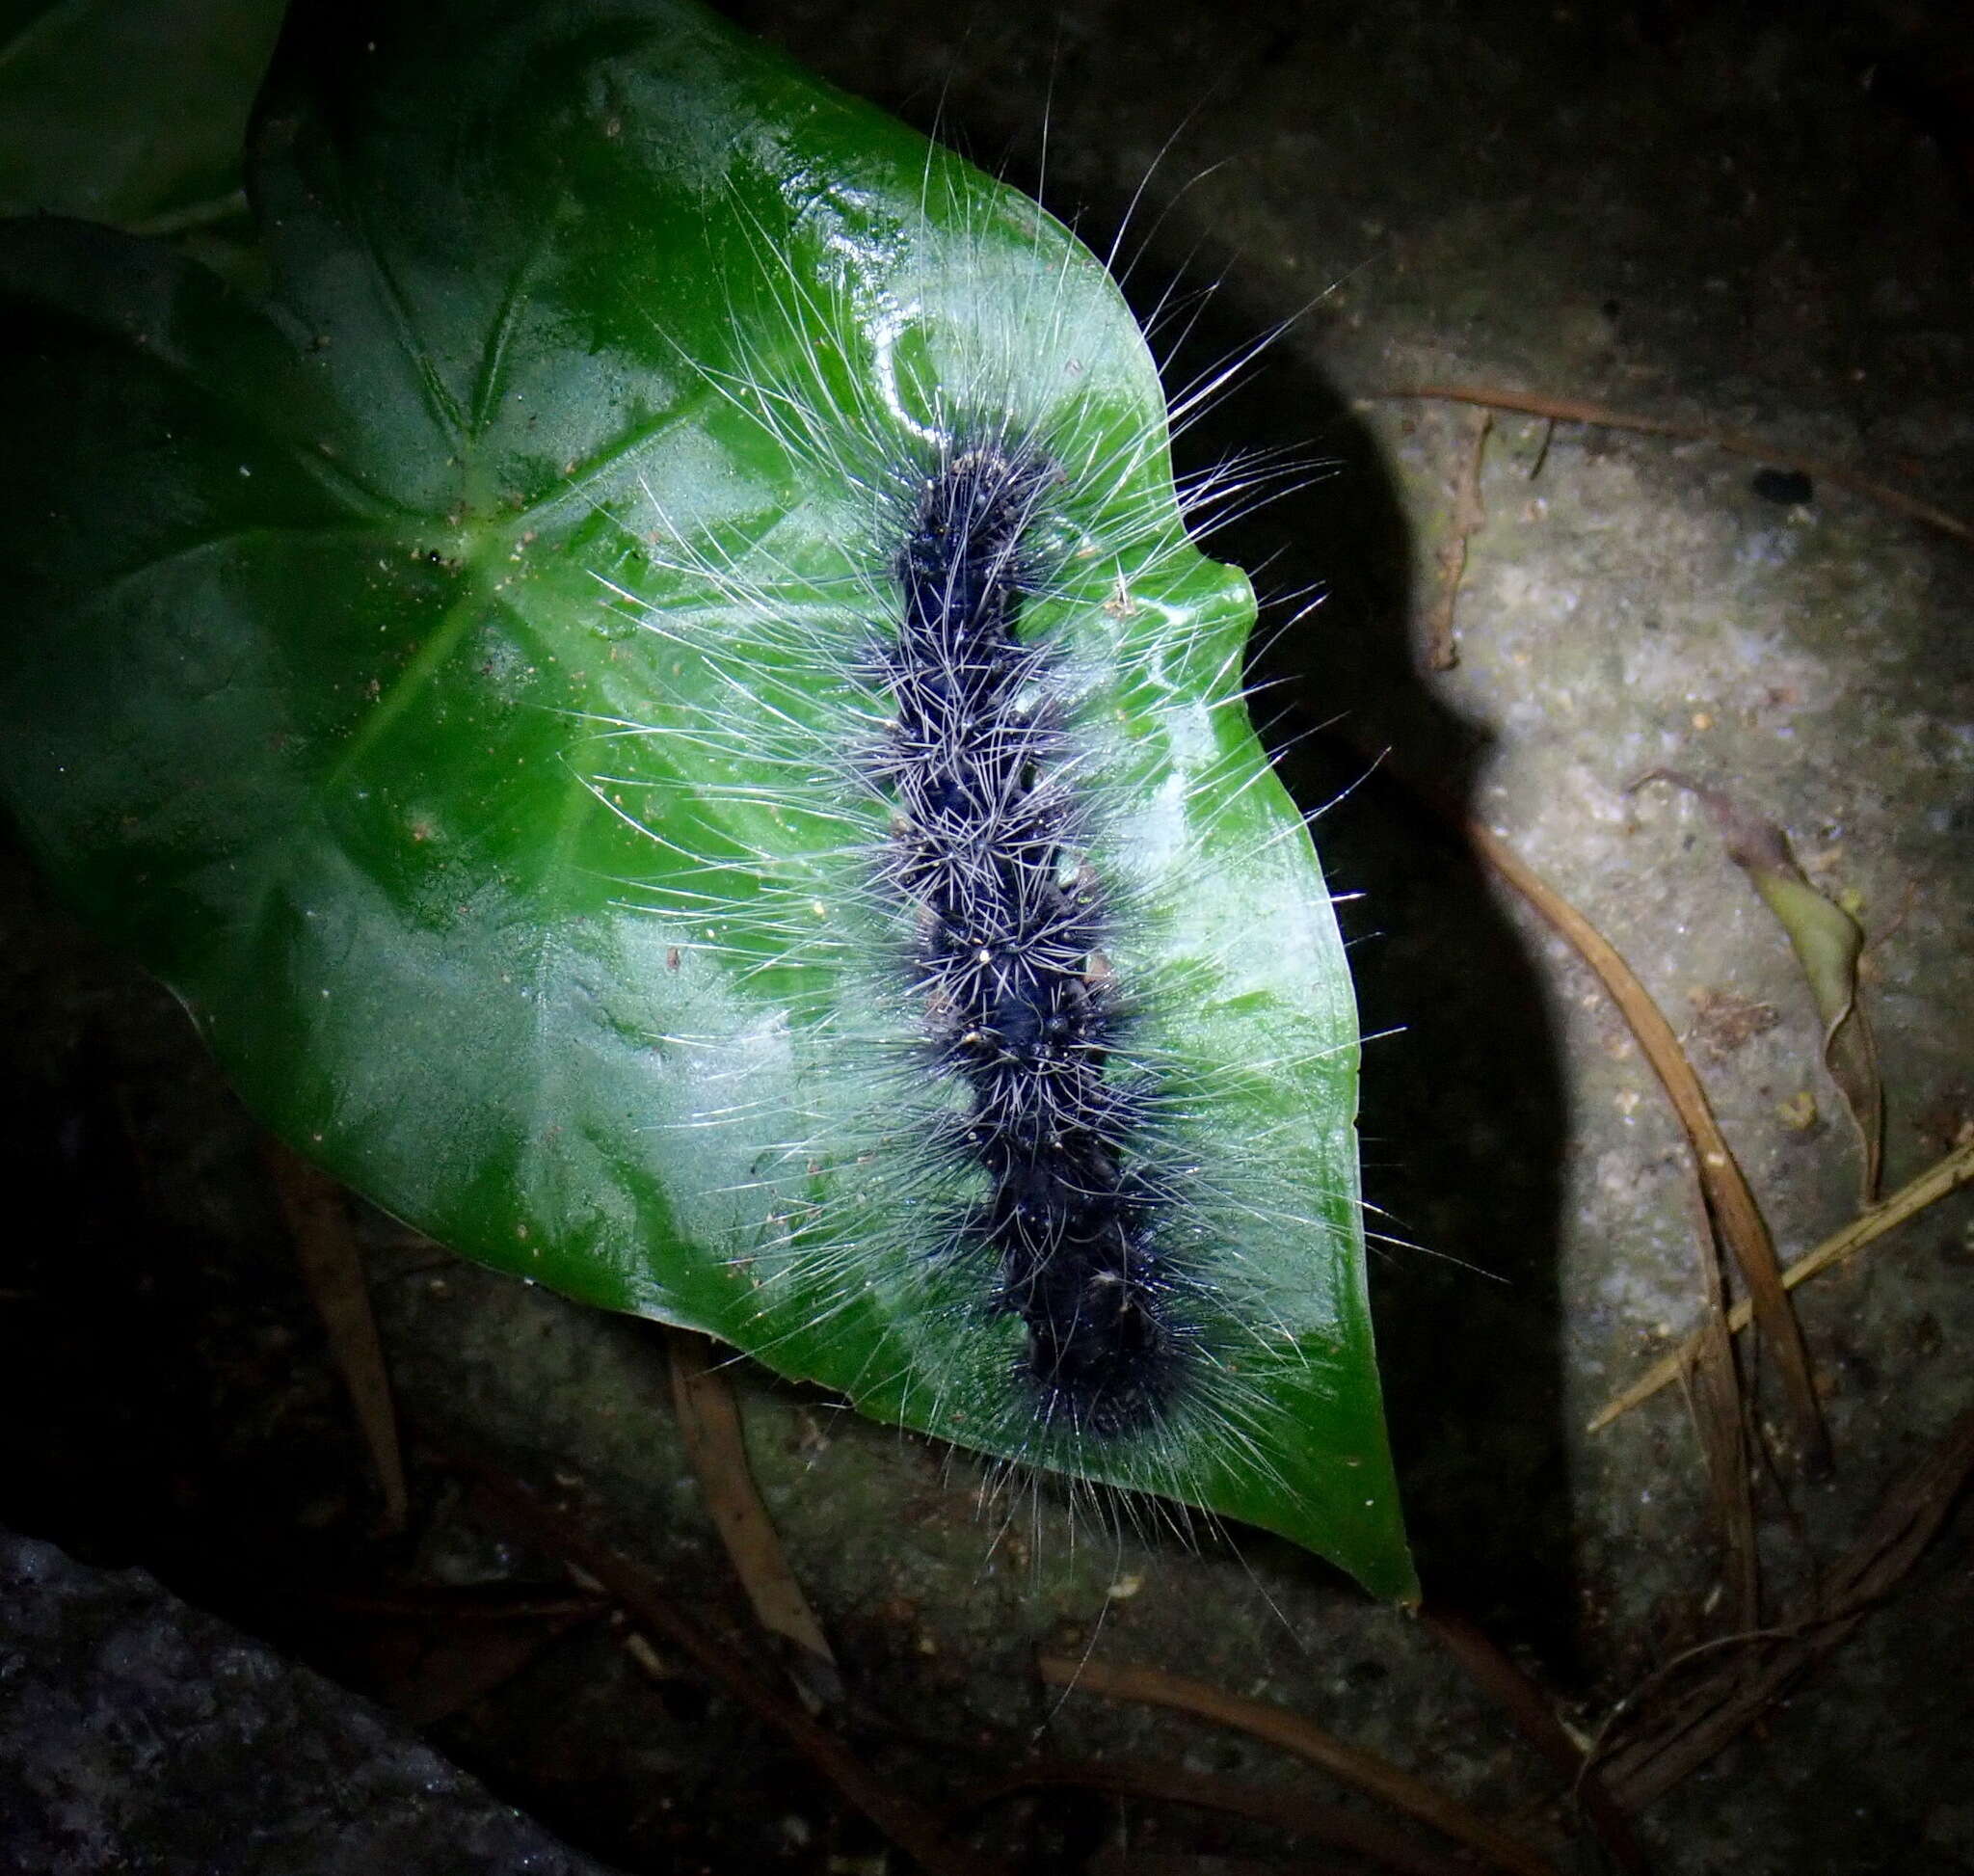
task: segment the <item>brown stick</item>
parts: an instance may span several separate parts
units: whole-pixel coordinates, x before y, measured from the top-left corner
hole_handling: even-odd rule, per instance
[[[1558,1876],[1552,1864],[1532,1848],[1416,1777],[1369,1753],[1346,1744],[1288,1708],[1235,1696],[1210,1684],[1156,1669],[1127,1667],[1068,1657],[1043,1656],[1038,1664],[1045,1682],[1069,1689],[1168,1707],[1245,1731],[1323,1769],[1479,1852],[1496,1866],[1522,1876]]]
[[[1478,1687],[1503,1707],[1531,1745],[1563,1780],[1614,1863],[1629,1876],[1642,1876],[1649,1864],[1628,1819],[1614,1801],[1598,1773],[1560,1722],[1549,1701],[1482,1629],[1463,1616],[1428,1603],[1420,1612],[1422,1621],[1444,1645]]]
[[[1750,1293],[1753,1315],[1775,1360],[1793,1414],[1798,1446],[1806,1463],[1815,1471],[1827,1467],[1829,1449],[1801,1332],[1787,1296],[1768,1225],[1672,1028],[1626,961],[1587,918],[1537,875],[1489,827],[1470,817],[1465,828],[1484,859],[1578,951],[1618,1005],[1667,1096],[1691,1142],[1709,1218],[1733,1253]]]
[[[1193,1772],[1173,1764],[1107,1759],[1100,1761],[1043,1761],[1022,1766],[969,1792],[957,1810],[969,1812],[1015,1792],[1041,1787],[1075,1787],[1155,1803],[1167,1803],[1237,1815],[1283,1830],[1294,1836],[1351,1849],[1407,1876],[1471,1876],[1471,1865],[1436,1852],[1368,1813],[1308,1799],[1300,1794]]]
[[[1974,1409],[1962,1414],[1936,1446],[1887,1493],[1857,1541],[1828,1574],[1821,1595],[1793,1613],[1786,1624],[1745,1638],[1741,1652],[1673,1703],[1658,1725],[1609,1753],[1603,1774],[1619,1802],[1636,1809],[1656,1800],[1758,1719],[1789,1682],[1841,1644],[1917,1562],[1974,1474]],[[1764,1650],[1751,1662],[1747,1651]]]
[[[798,1705],[775,1692],[745,1659],[672,1603],[654,1573],[612,1548],[573,1514],[548,1505],[527,1485],[485,1461],[446,1446],[447,1462],[474,1479],[519,1528],[547,1550],[576,1564],[640,1622],[659,1634],[734,1699],[781,1734],[858,1809],[934,1876],[1006,1876],[1004,1865],[948,1838],[933,1817],[858,1757]],[[445,1445],[430,1429],[420,1429],[429,1440]]]
[[[797,1684],[812,1711],[841,1697],[841,1688],[833,1652],[788,1560],[755,1483],[733,1389],[707,1337],[677,1328],[668,1331],[673,1395],[687,1454],[718,1533],[761,1626],[793,1646],[803,1666]]]
[[[383,1525],[390,1533],[404,1530],[409,1505],[394,1404],[360,1253],[349,1219],[345,1192],[340,1183],[269,1135],[263,1141],[262,1158],[276,1188],[295,1248],[299,1270],[323,1327],[366,1444],[384,1501]]]
[[[1696,1350],[1683,1375],[1726,1553],[1726,1577],[1733,1594],[1733,1627],[1747,1631],[1760,1623],[1760,1575],[1747,1440],[1744,1425],[1743,1403],[1733,1339],[1725,1321],[1726,1303],[1720,1247],[1710,1224],[1697,1180],[1688,1183],[1701,1246],[1703,1318]]]
[[[1922,1210],[1974,1180],[1974,1141],[1950,1152],[1882,1203],[1860,1215],[1783,1271],[1782,1281],[1790,1289],[1853,1256]],[[1588,1423],[1587,1432],[1598,1432],[1675,1380],[1704,1331],[1696,1331],[1604,1406]],[[1744,1331],[1751,1319],[1751,1306],[1745,1299],[1734,1305],[1725,1321],[1730,1333]]]
[[[1792,468],[1847,489],[1966,542],[1974,543],[1974,523],[1941,507],[1827,459],[1808,455],[1766,440],[1680,420],[1619,412],[1584,400],[1499,390],[1483,387],[1428,385],[1394,388],[1377,394],[1386,398],[1454,402],[1545,418],[1701,442],[1768,465]]]

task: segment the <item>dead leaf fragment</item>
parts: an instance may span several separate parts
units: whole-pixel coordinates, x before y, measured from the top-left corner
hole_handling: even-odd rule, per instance
[[[1633,783],[1634,790],[1656,779],[1680,789],[1698,799],[1721,833],[1729,857],[1744,872],[1782,926],[1801,966],[1824,1028],[1824,1062],[1853,1120],[1861,1146],[1860,1184],[1864,1206],[1875,1203],[1879,1194],[1883,1129],[1883,1095],[1873,1034],[1858,997],[1858,966],[1866,937],[1854,916],[1814,888],[1799,864],[1780,826],[1761,818],[1725,792],[1672,770],[1654,769]]]
[[[1694,1012],[1694,1036],[1703,1053],[1716,1061],[1722,1061],[1755,1037],[1778,1026],[1780,1013],[1774,1005],[1740,998],[1725,990],[1708,987],[1690,990],[1687,998]]]

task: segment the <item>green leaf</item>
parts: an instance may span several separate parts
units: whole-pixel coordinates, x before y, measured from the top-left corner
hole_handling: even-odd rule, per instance
[[[251,1106],[297,1147],[445,1244],[583,1299],[708,1331],[891,1419],[974,1448],[1167,1495],[1287,1534],[1392,1597],[1414,1594],[1377,1395],[1356,1193],[1354,1006],[1331,912],[1301,819],[1267,765],[1234,688],[1253,608],[1245,578],[1192,550],[1174,504],[1157,376],[1116,287],[1067,232],[1018,195],[676,0],[308,11],[289,26],[259,113],[250,181],[276,285],[265,307],[160,248],[72,223],[15,224],[0,250],[11,484],[1,508],[19,590],[0,705],[5,789],[32,841],[88,913],[177,989]],[[883,810],[814,759],[858,691],[887,562],[872,479],[911,474],[915,434],[955,407],[1017,424],[1068,466],[1054,580],[1023,626],[1060,646],[1096,818],[1090,855],[1126,904],[1110,966],[1138,1000],[1193,1179],[1187,1215],[1213,1285],[1204,1382],[1161,1439],[1041,1436],[1010,1371],[1020,1325],[988,1309],[983,1273],[929,1255],[946,1201],[917,1152],[944,1095],[900,1071],[913,1037],[852,839],[883,839]]]
[[[278,0],[0,0],[0,215],[53,211],[154,230],[225,211],[240,187],[240,148],[252,103],[275,42],[283,9]]]

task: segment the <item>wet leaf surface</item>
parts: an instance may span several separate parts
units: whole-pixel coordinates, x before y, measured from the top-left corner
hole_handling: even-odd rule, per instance
[[[920,1267],[866,1260],[851,1286],[755,1285],[741,1260],[769,1231],[759,1168],[799,1118],[874,1101],[831,1042],[829,964],[737,958],[649,908],[667,855],[727,841],[712,902],[745,906],[766,871],[808,866],[815,832],[736,799],[734,773],[691,739],[621,733],[719,700],[717,666],[681,664],[675,634],[722,631],[731,595],[651,555],[652,498],[773,520],[777,559],[825,587],[843,560],[839,491],[737,429],[711,385],[789,337],[789,300],[820,310],[822,336],[876,357],[900,278],[927,281],[957,253],[976,266],[973,335],[1029,367],[1075,363],[1067,425],[1156,423],[1160,392],[1134,324],[1103,269],[1023,200],[700,13],[655,1],[568,9],[305,11],[291,23],[259,113],[249,180],[276,288],[265,305],[160,246],[52,219],[14,225],[4,243],[10,554],[25,571],[1,698],[8,798],[70,898],[178,991],[249,1104],[290,1143],[438,1240],[582,1299],[710,1332],[888,1418],[991,1452],[1035,1455],[1032,1428],[968,1398]],[[1276,1198],[1247,1211],[1241,1292],[1257,1322],[1240,1438],[1184,1433],[1177,1453],[1092,1459],[1085,1471],[1283,1531],[1391,1596],[1413,1592],[1376,1388],[1356,1205],[1354,1017],[1347,974],[1313,853],[1239,706],[1208,694],[1252,624],[1245,580],[1168,543],[1146,604],[1082,606],[1063,630],[1116,676],[1115,844],[1144,867],[1182,852],[1185,890],[1144,949],[1144,971],[1187,986],[1176,1022],[1189,1054],[1222,1064],[1211,1126],[1224,1142],[1264,1141]],[[1176,516],[1162,452],[1152,452],[1118,496]],[[862,1178],[852,1153],[817,1163],[819,1202],[853,1194]],[[606,603],[604,582],[668,611],[670,638]]]

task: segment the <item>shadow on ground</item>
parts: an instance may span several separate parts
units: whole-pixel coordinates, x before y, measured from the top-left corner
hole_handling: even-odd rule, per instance
[[[1540,981],[1488,881],[1446,817],[1469,814],[1486,750],[1480,736],[1424,690],[1414,669],[1413,543],[1390,475],[1371,437],[1327,383],[1294,357],[1266,356],[1181,444],[1188,457],[1256,451],[1317,465],[1292,492],[1214,538],[1214,550],[1254,569],[1264,600],[1255,706],[1292,791],[1310,814],[1350,951],[1366,1042],[1361,1122],[1374,1297],[1385,1394],[1410,1526],[1427,1596],[1495,1619],[1552,1651],[1566,1649],[1573,1603],[1561,1401],[1557,1211],[1565,1130],[1560,1060]],[[1267,317],[1220,291],[1167,373],[1177,383],[1248,344]],[[1298,594],[1320,597],[1298,620]]]

